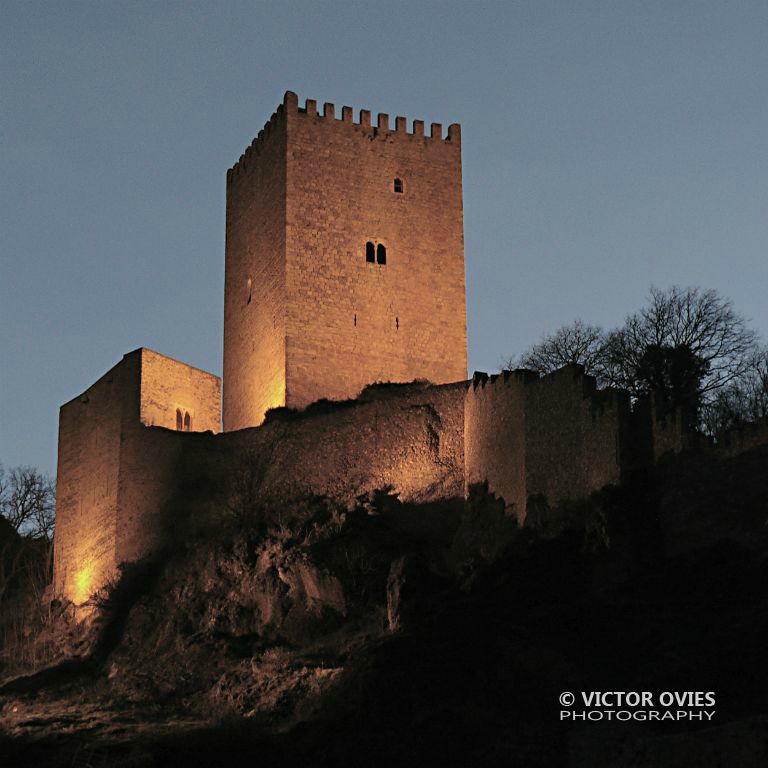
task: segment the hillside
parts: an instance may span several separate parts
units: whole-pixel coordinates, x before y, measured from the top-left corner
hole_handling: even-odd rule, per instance
[[[526,527],[519,530],[495,499],[477,487],[468,502],[458,499],[432,504],[403,504],[384,489],[360,499],[355,511],[345,511],[318,497],[277,508],[222,509],[216,519],[179,516],[171,548],[124,571],[122,581],[100,600],[87,629],[68,623],[62,606],[59,640],[71,655],[53,668],[6,682],[0,689],[3,766],[317,765],[628,766],[762,766],[768,762],[768,665],[764,651],[768,637],[768,471],[768,446],[727,459],[695,454],[662,463],[655,472],[554,509],[533,506]],[[710,722],[559,722],[561,691],[715,691],[717,711]]]

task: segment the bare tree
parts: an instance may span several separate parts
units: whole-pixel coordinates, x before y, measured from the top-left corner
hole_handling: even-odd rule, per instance
[[[754,366],[759,349],[757,333],[748,328],[743,317],[735,312],[731,302],[721,297],[716,291],[674,286],[665,291],[652,286],[647,306],[627,318],[623,327],[610,333],[605,350],[605,376],[612,384],[622,387],[637,395],[645,393],[654,382],[642,375],[647,368],[645,357],[649,349],[666,350],[668,359],[672,359],[671,350],[686,350],[694,367],[698,372],[698,393],[703,402],[710,401],[715,393],[746,376]]]
[[[768,411],[768,355],[760,350],[757,335],[734,309],[731,302],[712,290],[674,286],[666,290],[651,287],[647,306],[627,317],[622,327],[606,334],[601,328],[578,320],[545,337],[518,358],[505,361],[507,367],[523,366],[544,374],[570,363],[578,363],[603,386],[608,385],[626,389],[637,398],[651,391],[661,392],[668,407],[681,407],[689,426],[698,425],[712,433],[714,424],[729,425],[761,417]]]
[[[6,472],[0,464],[0,514],[17,533],[35,538],[52,538],[55,520],[55,487],[52,480],[33,467],[18,467]]]
[[[760,350],[755,357],[753,366],[746,374],[716,393],[704,406],[702,416],[706,432],[714,434],[746,424],[768,418],[768,348]]]
[[[600,327],[586,323],[579,318],[571,324],[563,326],[531,347],[518,358],[510,358],[504,362],[504,367],[509,368],[523,367],[545,374],[569,364],[578,364],[583,366],[587,374],[602,378],[605,359],[606,334]]]
[[[53,544],[52,540],[55,518],[55,488],[51,479],[32,467],[19,467],[6,471],[0,464],[0,626],[6,646],[8,622],[22,626],[30,614],[38,610],[42,593],[50,581]]]

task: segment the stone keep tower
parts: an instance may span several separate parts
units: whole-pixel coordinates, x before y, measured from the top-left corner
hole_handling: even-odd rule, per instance
[[[302,407],[320,398],[341,399],[355,396],[365,385],[379,381],[409,381],[421,377],[437,384],[466,379],[467,362],[460,126],[451,124],[444,139],[440,124],[432,124],[428,137],[420,120],[407,131],[405,118],[397,117],[393,127],[384,113],[372,127],[370,111],[361,110],[355,123],[351,107],[343,107],[338,120],[333,104],[325,104],[321,115],[312,99],[299,108],[296,94],[288,91],[274,115],[227,176],[223,418],[225,431],[259,425],[267,409],[278,406]]]

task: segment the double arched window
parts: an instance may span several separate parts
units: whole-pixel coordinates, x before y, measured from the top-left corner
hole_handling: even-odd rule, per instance
[[[366,263],[376,263],[380,265],[386,265],[386,248],[382,243],[374,244],[372,241],[366,242]]]
[[[188,432],[191,431],[191,417],[188,411],[181,412],[183,410],[176,408],[176,431],[184,431]]]

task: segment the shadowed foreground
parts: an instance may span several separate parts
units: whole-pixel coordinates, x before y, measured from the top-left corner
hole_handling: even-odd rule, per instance
[[[684,458],[620,489],[607,488],[586,501],[550,508],[541,500],[526,529],[518,530],[497,502],[479,489],[468,504],[403,505],[384,492],[362,500],[356,512],[342,513],[319,498],[193,535],[155,561],[125,572],[123,582],[100,604],[86,658],[7,683],[2,689],[2,764],[66,766],[397,765],[638,766],[761,766],[768,763],[768,665],[763,654],[768,634],[767,450],[761,448],[732,459]],[[711,722],[560,723],[560,692],[601,691],[714,691],[717,710]]]

